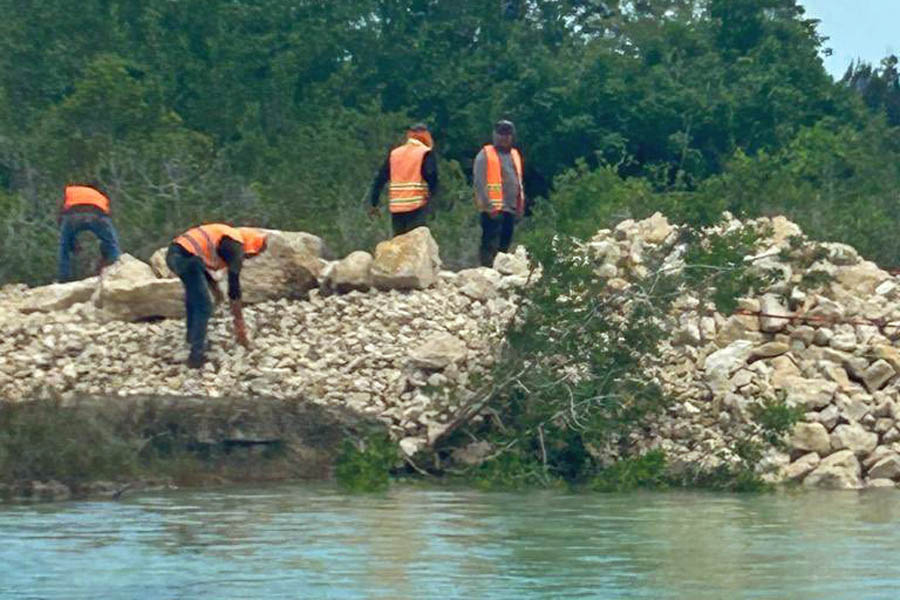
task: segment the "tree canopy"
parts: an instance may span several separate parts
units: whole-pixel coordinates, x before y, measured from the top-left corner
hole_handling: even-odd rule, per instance
[[[561,181],[570,196],[585,174],[599,168],[647,192],[615,205],[603,194],[587,200],[582,215],[593,218],[653,207],[675,207],[686,218],[726,206],[751,213],[765,207],[808,215],[813,195],[832,185],[830,209],[849,210],[845,202],[864,202],[884,229],[894,213],[887,200],[898,175],[884,164],[884,153],[894,153],[898,106],[896,59],[881,66],[855,65],[841,83],[826,75],[819,56],[825,42],[796,0],[462,0],[451,2],[436,0],[86,0],[75,5],[67,0],[0,0],[5,16],[0,23],[0,220],[7,232],[0,244],[0,281],[49,281],[55,256],[55,206],[64,183],[89,177],[102,181],[115,200],[117,225],[126,251],[144,257],[190,224],[217,219],[306,230],[323,236],[336,253],[370,244],[386,233],[386,222],[364,220],[361,203],[375,170],[410,121],[426,121],[433,130],[444,184],[435,231],[451,265],[472,260],[473,218],[467,181],[477,149],[490,139],[491,122],[502,117],[514,120],[526,161],[526,190],[551,210]],[[712,192],[741,195],[729,182],[778,195],[765,184],[776,173],[795,196],[742,202],[711,197]],[[855,243],[856,232],[826,226],[821,231]],[[871,245],[883,254],[895,249]]]

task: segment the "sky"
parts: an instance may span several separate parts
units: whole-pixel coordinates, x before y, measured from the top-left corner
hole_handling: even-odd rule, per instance
[[[832,56],[823,56],[824,68],[836,79],[842,77],[850,63],[858,58],[878,66],[882,58],[890,54],[900,54],[900,0],[799,0],[808,17],[819,19],[818,32],[828,37],[823,46],[832,48]]]

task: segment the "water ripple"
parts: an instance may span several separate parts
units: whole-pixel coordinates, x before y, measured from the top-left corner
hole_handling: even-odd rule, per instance
[[[169,492],[110,501],[0,508],[0,597],[5,598],[321,598],[477,598],[481,599],[578,598],[895,598],[900,572],[892,551],[900,544],[900,535],[892,525],[900,513],[900,494],[816,493],[793,495],[736,496],[696,493],[585,495],[538,492],[519,494],[486,494],[468,490],[396,488],[382,495],[346,496],[327,486],[275,486],[253,489]]]

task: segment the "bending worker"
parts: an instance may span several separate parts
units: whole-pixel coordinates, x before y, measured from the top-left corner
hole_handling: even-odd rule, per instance
[[[208,322],[213,310],[207,286],[219,302],[223,297],[209,272],[228,268],[228,294],[237,343],[249,348],[249,342],[242,310],[240,283],[240,273],[244,259],[253,257],[265,250],[267,243],[266,233],[254,228],[236,228],[223,224],[206,224],[194,228],[175,238],[169,247],[166,257],[166,264],[181,280],[185,289],[187,340],[191,347],[187,365],[198,369],[205,361],[205,354]]]
[[[58,222],[60,229],[60,238],[58,272],[58,280],[63,283],[73,279],[71,257],[76,250],[76,242],[78,234],[86,230],[93,232],[99,240],[101,256],[100,268],[115,262],[121,254],[116,231],[112,224],[109,197],[99,190],[97,185],[67,185],[60,203],[58,213]]]
[[[433,141],[426,125],[417,123],[408,129],[406,142],[392,150],[376,176],[370,194],[370,215],[377,215],[380,193],[385,183],[389,181],[389,210],[392,216],[392,227],[394,236],[400,235],[425,224],[426,217],[430,209],[429,201],[435,194],[438,184],[437,162],[433,152]]]
[[[508,252],[512,239],[516,218],[523,216],[525,203],[523,184],[523,162],[521,154],[518,149],[513,147],[515,140],[515,127],[511,121],[501,120],[495,124],[493,134],[493,143],[484,146],[476,157],[473,168],[473,182],[476,206],[481,212],[482,239],[480,249],[480,261],[482,266],[492,267],[497,252]]]

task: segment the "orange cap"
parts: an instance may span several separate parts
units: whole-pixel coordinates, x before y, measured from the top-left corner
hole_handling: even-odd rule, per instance
[[[243,247],[245,255],[249,256],[253,256],[258,254],[265,250],[267,245],[267,233],[259,229],[248,227],[239,227],[238,230],[243,238]]]

